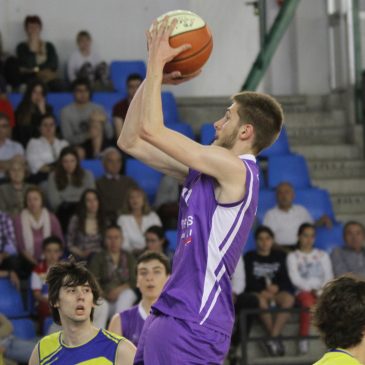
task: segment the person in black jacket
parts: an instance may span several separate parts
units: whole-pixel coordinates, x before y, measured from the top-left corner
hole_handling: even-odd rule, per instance
[[[256,229],[255,236],[257,250],[249,252],[244,256],[247,282],[247,286],[246,291],[253,293],[258,297],[260,309],[268,309],[274,306],[281,308],[291,308],[294,304],[293,287],[288,276],[286,264],[286,253],[273,249],[274,239],[274,235],[269,227],[261,226]],[[275,317],[270,313],[264,313],[259,316],[269,336],[274,338],[264,342],[265,348],[270,356],[282,356],[285,352],[284,346],[279,337],[290,315],[289,313],[284,312],[278,313]]]

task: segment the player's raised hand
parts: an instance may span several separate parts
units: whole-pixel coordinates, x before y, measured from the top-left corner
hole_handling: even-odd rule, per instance
[[[192,79],[199,75],[201,73],[201,69],[189,75],[182,75],[180,71],[176,71],[169,73],[164,73],[162,83],[164,84],[168,84],[177,85],[183,83]]]

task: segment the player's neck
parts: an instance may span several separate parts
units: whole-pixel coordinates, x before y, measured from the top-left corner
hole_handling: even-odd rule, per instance
[[[241,141],[241,142],[234,143],[236,144],[230,150],[234,155],[238,156],[248,154],[255,155],[255,154],[252,149],[250,144],[245,143]]]
[[[83,323],[69,323],[63,326],[62,337],[62,342],[67,346],[71,347],[80,346],[88,342],[95,337],[99,330],[95,327],[89,322]]]
[[[365,365],[365,340],[364,336],[361,343],[355,347],[344,349],[347,352],[357,359],[360,363]]]
[[[141,303],[141,304],[143,308],[147,314],[147,316],[150,312],[152,306],[156,300],[158,298],[154,299],[146,298],[142,298]]]

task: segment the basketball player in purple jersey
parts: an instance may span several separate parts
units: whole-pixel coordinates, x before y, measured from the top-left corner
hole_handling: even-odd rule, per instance
[[[180,203],[178,231],[178,244],[173,263],[172,274],[158,300],[152,307],[151,315],[146,320],[140,339],[134,364],[160,365],[221,364],[228,350],[234,318],[234,311],[230,279],[233,273],[253,222],[257,207],[259,184],[255,155],[275,141],[281,130],[283,115],[280,105],[270,96],[252,92],[245,92],[232,96],[233,103],[227,110],[223,118],[214,123],[216,131],[215,140],[211,146],[203,146],[164,126],[161,99],[161,83],[177,84],[184,81],[178,73],[163,75],[164,65],[191,45],[185,45],[172,49],[169,44],[169,37],[177,21],[165,18],[159,26],[155,22],[151,31],[147,33],[148,49],[147,75],[130,105],[118,143],[120,148],[151,166],[184,182]]]

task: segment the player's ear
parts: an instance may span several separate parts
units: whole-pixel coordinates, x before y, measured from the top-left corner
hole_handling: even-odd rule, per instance
[[[239,128],[239,132],[238,136],[240,140],[245,140],[250,139],[253,135],[254,131],[253,129],[253,125],[251,124],[244,124]]]

